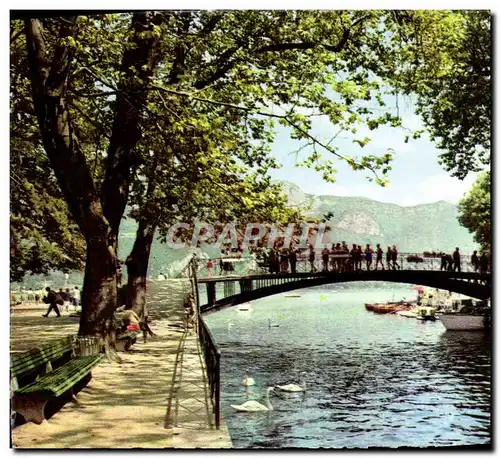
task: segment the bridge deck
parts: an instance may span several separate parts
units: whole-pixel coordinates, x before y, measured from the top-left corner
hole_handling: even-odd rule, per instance
[[[328,271],[273,274],[241,275],[199,278],[197,284],[206,284],[207,303],[200,307],[202,312],[215,311],[228,306],[237,305],[252,300],[297,289],[313,287],[333,283],[338,283],[362,281],[382,281],[395,283],[420,284],[429,287],[452,291],[480,299],[486,299],[491,296],[491,275],[472,272],[416,270],[362,270],[351,272],[334,272]],[[217,291],[217,283],[224,284],[223,291]]]

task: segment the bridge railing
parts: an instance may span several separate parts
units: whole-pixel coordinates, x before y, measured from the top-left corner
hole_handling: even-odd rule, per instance
[[[255,275],[271,273],[269,263],[235,254],[235,255],[216,258],[212,258],[213,266],[209,271],[206,260],[198,260],[198,271],[201,277],[243,275]],[[405,253],[398,253],[396,264],[400,270],[426,270],[430,271],[449,270],[454,270],[448,266],[442,270],[442,265],[441,258],[436,256],[425,256],[420,253]],[[347,261],[351,259],[351,255],[343,255],[329,254],[328,271],[335,271],[338,269],[344,269]],[[298,253],[295,269],[296,272],[311,272],[312,268],[308,252]],[[461,255],[460,270],[464,272],[474,272],[475,268],[470,261],[470,255]],[[324,265],[321,253],[316,253],[315,259],[313,264],[316,271],[323,271]],[[367,266],[364,254],[362,254],[360,264],[360,270],[367,270]],[[291,266],[289,262],[285,271],[282,263],[280,263],[280,272],[291,272]],[[375,254],[371,266],[371,270],[375,270],[376,260]],[[387,263],[384,253],[383,258],[383,265],[387,270]],[[378,269],[382,269],[379,264]]]

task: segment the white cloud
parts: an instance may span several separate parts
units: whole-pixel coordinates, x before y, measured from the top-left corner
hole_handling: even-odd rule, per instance
[[[470,174],[462,181],[456,178],[452,177],[446,173],[442,173],[429,176],[420,182],[414,192],[404,195],[400,205],[407,206],[435,202],[441,200],[457,203],[470,188],[476,179],[476,174]]]

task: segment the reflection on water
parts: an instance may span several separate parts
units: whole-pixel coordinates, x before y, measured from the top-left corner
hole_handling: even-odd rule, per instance
[[[364,309],[364,303],[410,297],[412,293],[408,286],[377,287],[368,283],[302,290],[300,298],[276,296],[253,302],[253,312],[243,313],[230,309],[208,315],[206,319],[222,352],[222,410],[235,447],[339,447],[362,448],[371,446],[386,447],[410,446],[414,447],[483,444],[490,442],[490,373],[491,343],[482,333],[446,332],[440,322],[424,322],[393,315],[376,315]],[[299,373],[307,371],[307,392],[303,394],[271,394],[271,400],[274,410],[267,413],[235,413],[230,406],[254,399],[263,403],[267,386],[299,382]],[[246,366],[257,383],[248,389],[242,385]],[[269,328],[269,321],[280,326]]]

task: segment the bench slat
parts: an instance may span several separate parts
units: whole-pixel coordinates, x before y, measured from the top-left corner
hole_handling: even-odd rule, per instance
[[[12,358],[11,367],[10,366],[11,377],[16,377],[25,373],[27,373],[36,368],[52,360],[56,359],[73,350],[74,346],[70,342],[66,342],[47,347],[39,348],[34,351],[30,351],[30,354],[17,356],[16,358]]]
[[[46,354],[57,351],[62,348],[71,348],[74,346],[68,342],[60,342],[58,343],[44,346],[37,348],[32,349],[25,353],[12,355],[11,360],[11,366],[15,367],[23,364],[27,361],[31,360],[35,358],[42,357]]]
[[[105,355],[97,354],[74,359],[52,372],[42,377],[33,383],[16,391],[16,395],[20,396],[32,394],[36,394],[41,399],[47,399],[62,394],[91,372],[91,369],[99,363]]]

